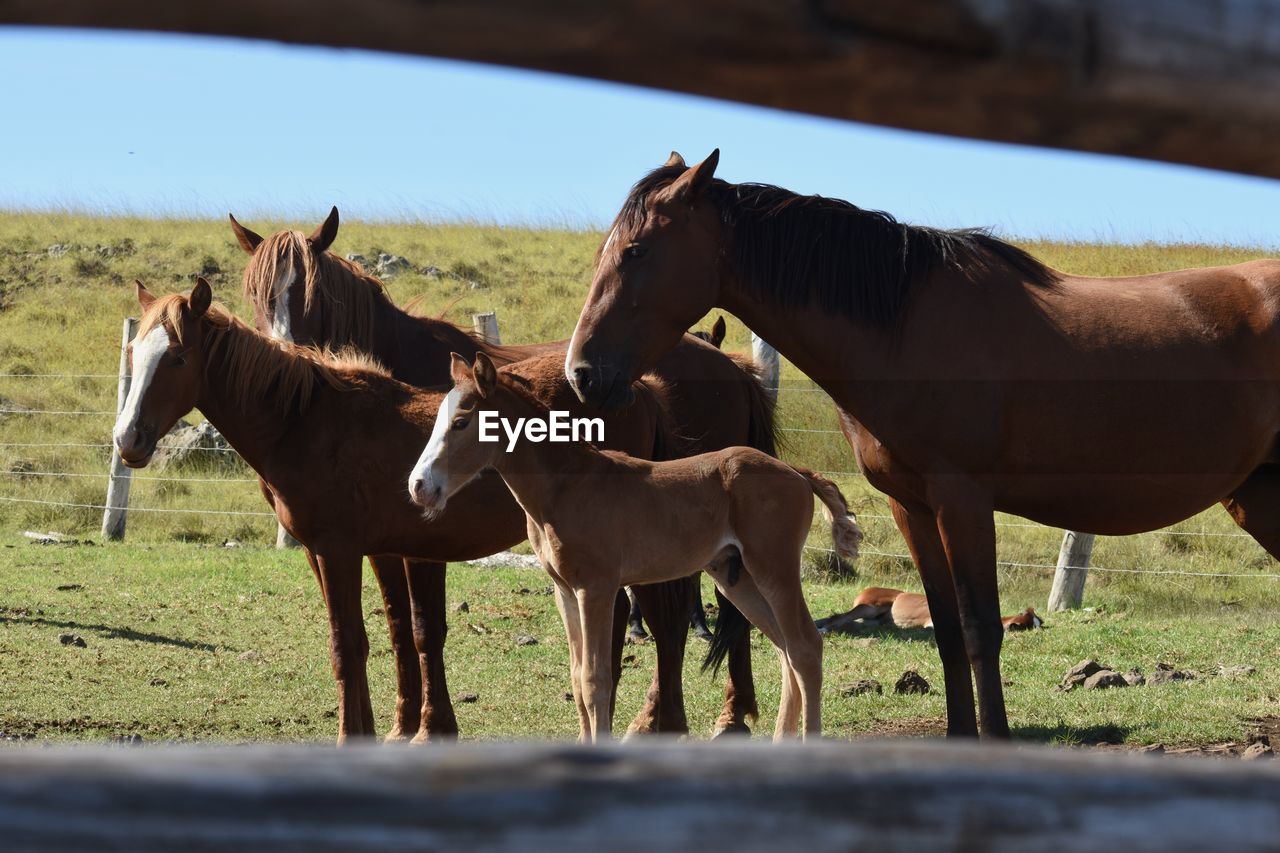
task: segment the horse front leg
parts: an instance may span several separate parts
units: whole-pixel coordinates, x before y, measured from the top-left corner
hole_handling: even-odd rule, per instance
[[[332,667],[338,689],[338,711],[339,729],[337,741],[340,746],[352,738],[373,737],[375,732],[367,678],[368,641],[361,606],[361,581],[362,555],[335,551],[317,550],[314,555],[316,569],[324,588],[330,624],[329,647]]]
[[[397,686],[396,704],[392,726],[385,739],[388,743],[408,740],[418,731],[423,703],[422,677],[415,640],[408,577],[410,562],[401,558],[385,556],[368,557],[382,595],[393,653]]]
[[[632,587],[654,641],[657,661],[653,678],[642,708],[628,729],[628,734],[688,734],[688,727],[683,698],[683,665],[689,627],[689,591],[688,578],[674,581]]]
[[[713,737],[735,734],[751,734],[746,719],[757,720],[759,714],[752,667],[751,638],[752,625],[738,610],[735,604],[728,599],[717,586],[716,593],[720,623],[717,629],[732,632],[726,639],[728,645],[727,664],[728,676],[726,681],[724,706],[715,726]]]
[[[457,739],[458,726],[447,685],[443,652],[447,635],[446,590],[446,563],[427,561],[405,560],[412,616],[413,633],[422,683],[420,721],[413,743]]]
[[[945,484],[930,491],[937,496],[935,501],[936,523],[942,545],[947,557],[969,660],[977,686],[979,723],[982,735],[987,738],[1008,739],[1010,734],[1004,700],[999,658],[1004,632],[1000,616],[996,566],[994,508],[990,495],[975,484],[962,482]]]
[[[937,521],[932,511],[925,507],[916,507],[911,511],[894,499],[888,501],[895,521],[906,542],[920,574],[934,627],[935,639],[943,668],[947,708],[947,737],[978,737],[978,723],[975,711],[971,669],[958,605],[947,556],[939,536]]]

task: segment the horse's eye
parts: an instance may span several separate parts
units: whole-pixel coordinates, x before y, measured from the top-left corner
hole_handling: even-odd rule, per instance
[[[451,426],[452,430],[461,430],[467,427],[469,420],[468,418],[460,417],[453,420]]]
[[[645,256],[648,250],[646,246],[639,244],[631,244],[626,247],[623,252],[624,257],[631,259],[637,259]]]
[[[187,361],[185,356],[180,355],[174,357],[173,362],[173,366],[180,368],[185,366]]]

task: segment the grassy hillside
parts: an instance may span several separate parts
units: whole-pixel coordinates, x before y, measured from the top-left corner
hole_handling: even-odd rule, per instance
[[[184,469],[136,474],[132,499],[131,513],[127,543],[97,549],[26,545],[22,530],[51,530],[96,539],[101,511],[90,508],[104,500],[111,414],[0,414],[0,680],[9,695],[0,705],[0,731],[70,738],[141,732],[149,737],[330,738],[335,727],[320,600],[298,553],[269,550],[275,530],[247,470]],[[1005,655],[1012,718],[1024,736],[1052,740],[1209,741],[1239,738],[1250,718],[1277,715],[1280,674],[1268,668],[1280,635],[1279,581],[1246,575],[1280,572],[1268,556],[1215,509],[1166,532],[1098,541],[1086,597],[1093,610],[1054,617],[1048,631],[1010,639]],[[244,257],[222,221],[164,221],[8,214],[0,220],[0,409],[110,413],[113,407],[121,319],[136,312],[130,282],[140,277],[157,293],[188,288],[197,272],[210,278],[224,303],[243,314],[238,288]],[[465,226],[347,223],[334,248],[341,253],[397,253],[439,275],[399,274],[388,282],[397,301],[422,297],[422,309],[465,323],[472,312],[495,310],[508,343],[563,338],[570,333],[589,278],[596,234]],[[565,680],[563,639],[550,600],[518,591],[545,586],[537,572],[454,567],[450,579],[450,601],[470,600],[471,614],[450,613],[450,679],[454,691],[476,690],[480,701],[458,707],[468,735],[571,736],[575,718],[561,698]],[[888,685],[911,665],[940,687],[940,670],[927,633],[829,641],[825,713],[834,734],[935,730],[942,713],[942,696],[843,698],[841,685],[871,676]],[[846,608],[856,586],[871,583],[919,588],[882,498],[854,474],[837,475],[868,528],[867,551],[848,580],[820,577],[821,551],[810,551],[810,600],[817,615]],[[1036,243],[1028,247],[1055,267],[1079,273],[1118,275],[1246,260],[1259,253],[1202,246],[1118,246]],[[1210,673],[1220,664],[1258,664],[1257,676],[1103,694],[1051,693],[1061,671],[1090,655],[1122,668],[1164,661]],[[790,457],[822,470],[852,472],[854,459],[836,434],[830,402],[786,366],[780,416],[788,434]],[[1044,602],[1061,532],[1002,517],[999,535],[1003,599],[1007,610]],[[376,594],[366,588],[378,724],[385,729],[391,695],[390,668]],[[697,677],[689,660],[690,723],[705,732],[719,704],[719,684]],[[652,664],[652,647],[641,646],[628,666],[619,715],[634,712]],[[776,665],[762,646],[756,668],[768,724],[776,698]],[[748,330],[731,319],[727,349],[748,349]],[[519,649],[508,641],[517,633],[533,633],[542,644]],[[247,222],[260,232],[315,223]],[[89,647],[63,646],[58,634],[80,633]],[[812,546],[828,547],[826,529],[815,528]],[[216,547],[229,537],[247,545],[235,551]],[[1185,573],[1239,573],[1247,577],[1217,578]],[[1180,572],[1151,576],[1104,569]],[[493,629],[484,635],[467,629],[471,621]],[[192,508],[239,514],[188,514]],[[103,374],[52,379],[45,374]]]

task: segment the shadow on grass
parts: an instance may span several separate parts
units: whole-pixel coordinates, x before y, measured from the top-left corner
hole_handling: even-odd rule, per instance
[[[1077,745],[1122,744],[1134,730],[1133,726],[1110,723],[1096,725],[1078,726],[1060,722],[1055,725],[1029,725],[1012,727],[1011,732],[1015,740],[1054,744]]]
[[[180,639],[159,634],[138,631],[131,628],[123,628],[97,624],[89,624],[73,621],[49,619],[37,616],[28,615],[24,610],[4,607],[0,607],[0,623],[21,624],[43,627],[54,627],[92,632],[103,638],[110,639],[122,639],[194,650],[213,652],[227,649],[211,644]]]

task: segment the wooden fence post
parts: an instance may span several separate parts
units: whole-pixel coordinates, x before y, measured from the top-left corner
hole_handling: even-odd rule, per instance
[[[1087,572],[1095,539],[1095,534],[1066,531],[1063,539],[1048,603],[1049,613],[1081,608]]]
[[[111,541],[120,541],[124,538],[132,470],[125,466],[112,439],[110,472],[101,531],[104,538]],[[123,323],[122,342],[120,354],[116,412],[118,416],[123,409],[131,384],[131,367],[128,352],[128,348],[136,332],[138,320],[134,318],[126,318]]]
[[[476,335],[488,343],[495,345],[501,345],[498,323],[495,312],[473,314],[473,329]]]
[[[761,379],[770,397],[776,402],[778,396],[780,379],[780,357],[776,349],[753,332],[752,337],[752,348],[753,358],[762,370]]]

